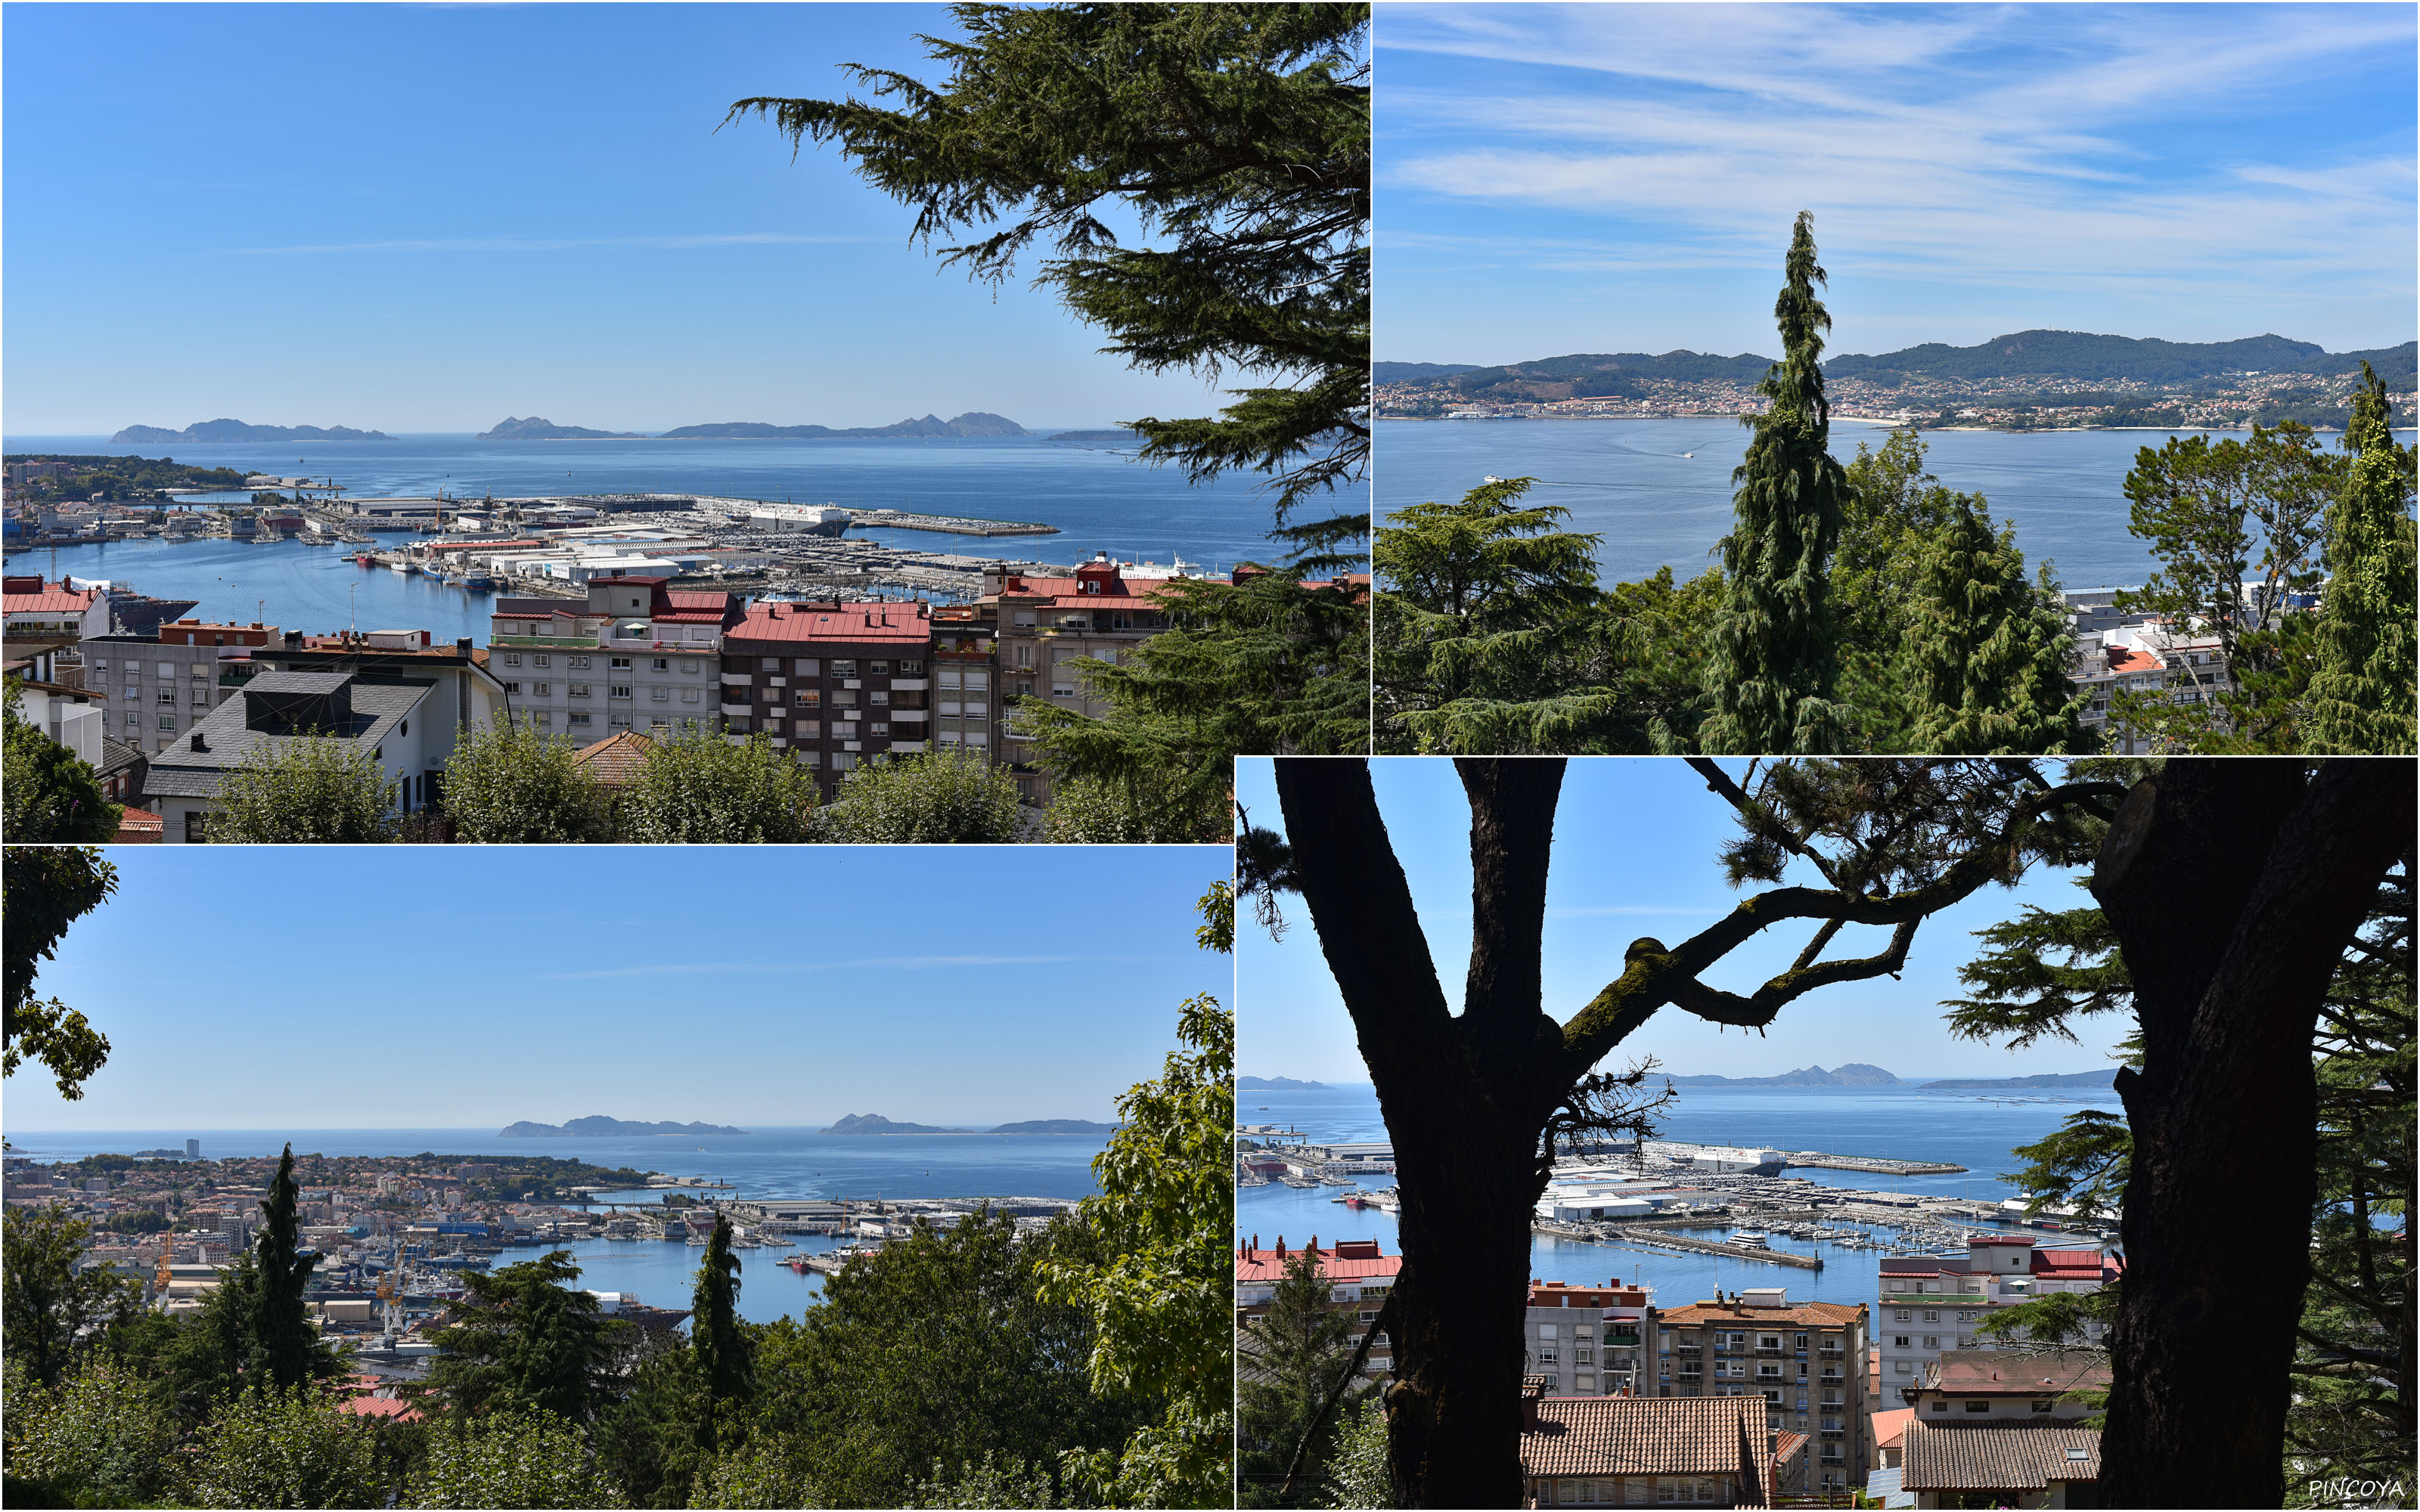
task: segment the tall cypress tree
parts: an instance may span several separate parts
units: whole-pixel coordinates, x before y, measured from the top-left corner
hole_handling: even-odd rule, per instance
[[[744,1402],[752,1391],[752,1363],[744,1332],[736,1311],[741,1263],[731,1248],[732,1229],[727,1214],[719,1214],[697,1275],[692,1303],[691,1337],[697,1379],[706,1395],[699,1425],[699,1446],[710,1455],[718,1445],[720,1411],[724,1404]]]
[[[1848,748],[1853,723],[1849,709],[1834,700],[1837,672],[1836,633],[1828,594],[1829,563],[1841,532],[1847,486],[1844,470],[1828,453],[1828,409],[1820,364],[1828,315],[1814,290],[1827,276],[1818,263],[1809,211],[1798,215],[1776,312],[1785,354],[1759,384],[1769,404],[1766,413],[1744,419],[1756,434],[1735,476],[1735,527],[1721,544],[1728,594],[1714,632],[1708,684],[1713,711],[1699,733],[1703,749],[1736,753],[1829,753]]]
[[[1910,752],[1945,755],[2072,753],[2089,745],[2076,720],[2082,702],[2068,676],[2072,640],[2049,581],[2028,582],[2011,526],[1995,532],[1978,495],[1954,495],[1951,515],[1928,539],[1917,569],[1912,625],[1900,648],[1900,684],[1908,702],[1902,737]]]
[[[319,1373],[325,1352],[308,1321],[302,1297],[318,1257],[301,1253],[297,1206],[299,1194],[290,1143],[287,1145],[268,1195],[259,1204],[265,1218],[255,1250],[258,1280],[253,1297],[249,1369],[282,1391],[302,1384]]]
[[[2309,749],[2328,754],[2410,753],[2415,748],[2415,655],[2414,524],[2405,510],[2412,494],[2411,455],[2393,440],[2384,384],[2364,362],[2364,379],[2342,445],[2354,455],[2343,491],[2333,509],[2325,559],[2330,575],[2317,625],[2319,664],[2310,686]]]

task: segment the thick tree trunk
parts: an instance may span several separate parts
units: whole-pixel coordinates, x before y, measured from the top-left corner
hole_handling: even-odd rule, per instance
[[[2315,1017],[2332,970],[2362,920],[2379,880],[2412,836],[2414,768],[2407,762],[2326,764],[2308,780],[2301,763],[2240,758],[2177,762],[2133,790],[2109,834],[2091,884],[2123,948],[2144,1037],[2144,1070],[2118,1077],[2134,1144],[2122,1227],[2126,1270],[2111,1341],[2115,1379],[2103,1444],[2102,1504],[2129,1507],[2237,1507],[2280,1504],[2288,1370],[2307,1278],[2310,1213],[2316,1192],[2316,1096],[2309,1058]]]

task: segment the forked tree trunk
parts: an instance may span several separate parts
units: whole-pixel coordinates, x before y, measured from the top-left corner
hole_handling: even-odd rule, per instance
[[[2115,1378],[2102,1449],[2102,1504],[2122,1507],[2235,1507],[2281,1505],[2289,1365],[2305,1287],[2318,1145],[2310,1045],[2321,995],[2388,866],[2412,844],[2414,769],[2410,762],[2329,762],[2307,782],[2302,763],[2235,758],[2173,763],[2132,792],[2106,841],[2091,885],[2121,943],[2144,1035],[2144,1069],[2118,1078],[2134,1144],[2122,1223],[2126,1268],[2111,1343]]]

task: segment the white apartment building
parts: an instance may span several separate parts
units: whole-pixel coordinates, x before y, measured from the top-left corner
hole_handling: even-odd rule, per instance
[[[1920,1383],[1944,1353],[1998,1347],[1979,1327],[1992,1312],[2054,1291],[2094,1291],[2117,1274],[2118,1263],[2094,1249],[2044,1250],[2030,1237],[1994,1234],[1971,1237],[1964,1255],[1891,1257],[1882,1259],[1874,1334],[1881,1361],[1881,1389],[1886,1402],[1905,1388]],[[2101,1328],[2091,1324],[2087,1342],[2098,1342]]]
[[[487,670],[503,686],[510,714],[543,733],[566,735],[585,746],[626,731],[665,730],[691,726],[719,732],[720,656],[725,632],[742,620],[742,602],[728,593],[671,591],[661,576],[608,576],[589,578],[582,599],[499,598],[493,608]]]
[[[108,733],[147,754],[167,749],[240,687],[256,668],[255,655],[281,639],[276,625],[220,624],[188,620],[162,625],[155,635],[111,634],[89,637],[81,644],[85,685],[97,701],[105,701]]]

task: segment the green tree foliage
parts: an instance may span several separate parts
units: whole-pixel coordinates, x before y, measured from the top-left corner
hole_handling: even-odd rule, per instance
[[[2325,513],[2339,473],[2304,425],[2288,423],[2273,430],[2256,426],[2249,440],[2171,437],[2161,449],[2142,448],[2125,484],[2131,532],[2147,542],[2161,564],[2141,589],[2118,594],[2120,609],[2164,615],[2179,636],[2213,638],[2224,665],[2173,658],[2163,689],[2118,691],[2110,701],[2110,721],[2169,750],[2209,752],[2297,749],[2306,711],[2296,692],[2306,672],[2296,675],[2298,630],[2286,625],[2288,595],[2314,588]],[[2225,670],[2233,669],[2241,687],[2228,688]],[[2188,701],[2173,697],[2180,688],[2197,695]]]
[[[741,1435],[729,1434],[718,1458],[701,1451],[702,1428],[709,1412],[693,1351],[685,1340],[643,1334],[622,1381],[619,1397],[600,1416],[591,1432],[602,1465],[627,1504],[647,1508],[726,1504],[697,1500],[716,1495],[766,1496],[768,1500],[728,1504],[764,1506],[814,1504],[813,1493],[801,1488],[795,1496],[783,1496],[766,1477],[776,1468],[760,1464],[735,1447]],[[727,1479],[723,1493],[708,1489],[719,1473]]]
[[[787,753],[772,748],[768,736],[760,732],[741,744],[711,732],[690,730],[653,741],[638,777],[622,799],[622,839],[644,843],[784,843],[809,840],[815,791],[812,778]]]
[[[46,1001],[34,998],[34,984],[42,962],[54,959],[57,944],[73,922],[100,905],[116,889],[116,872],[97,848],[9,846],[0,860],[0,911],[7,922],[0,933],[0,963],[5,968],[6,1021],[5,1072],[10,1076],[28,1058],[53,1072],[60,1096],[71,1101],[81,1098],[83,1086],[106,1061],[111,1044],[82,1014],[55,997]]]
[[[1916,564],[1909,634],[1900,643],[1903,672],[1898,683],[1908,694],[1903,750],[1953,755],[2073,752],[2092,745],[2077,720],[2085,701],[2069,680],[2072,640],[2047,570],[2040,583],[2029,582],[2011,524],[1994,532],[1977,496],[1960,496],[1951,516],[1930,540]]]
[[[106,799],[92,766],[23,718],[20,713],[21,681],[12,675],[6,680],[5,708],[0,708],[0,832],[9,843],[104,841],[115,838],[120,820],[121,807]]]
[[[1845,471],[1828,453],[1828,407],[1820,363],[1829,316],[1813,290],[1826,276],[1817,262],[1809,212],[1800,212],[1786,262],[1786,282],[1775,306],[1785,355],[1759,385],[1769,403],[1765,413],[1744,418],[1755,435],[1735,475],[1735,525],[1721,546],[1727,596],[1714,625],[1707,681],[1712,708],[1698,736],[1703,748],[1714,752],[1818,753],[1850,748],[1854,715],[1835,699],[1838,667],[1829,577],[1845,509]]]
[[[613,1396],[623,1324],[600,1316],[595,1296],[571,1287],[581,1271],[567,1251],[556,1250],[539,1259],[463,1275],[468,1294],[455,1304],[454,1321],[432,1335],[441,1351],[427,1377],[427,1389],[455,1410],[476,1414],[497,1411],[546,1412],[569,1422],[587,1424]]]
[[[318,1256],[301,1254],[294,1161],[289,1142],[285,1149],[268,1195],[259,1204],[264,1217],[255,1250],[258,1282],[253,1296],[247,1378],[284,1391],[334,1372],[336,1365],[332,1352],[321,1343],[308,1317],[303,1296]]]
[[[173,1487],[174,1430],[159,1410],[148,1384],[109,1359],[93,1359],[48,1391],[36,1383],[12,1354],[7,1363],[5,1412],[0,1412],[0,1431],[6,1432],[7,1502],[13,1506],[143,1505],[159,1502]]]
[[[244,843],[355,843],[391,841],[396,830],[395,784],[387,779],[374,752],[336,739],[302,738],[260,742],[223,774],[218,803],[208,818],[208,836],[212,841]]]
[[[916,1483],[901,1505],[911,1508],[1006,1509],[1049,1508],[1066,1504],[1057,1500],[1053,1480],[1047,1466],[1012,1458],[997,1464],[988,1451],[981,1461],[954,1475],[937,1461],[933,1478]]]
[[[839,1504],[823,1499],[811,1479],[804,1460],[784,1440],[758,1437],[721,1455],[699,1480],[692,1500],[669,1504],[708,1508],[756,1509],[773,1507],[800,1507]]]
[[[1366,751],[1369,738],[1369,608],[1354,582],[1312,581],[1290,568],[1241,573],[1239,581],[1172,579],[1156,596],[1174,624],[1114,665],[1087,659],[1074,664],[1095,698],[1109,702],[1109,714],[1093,719],[1032,697],[1015,700],[1013,717],[1055,779],[1112,780],[1184,811],[1222,811],[1233,791],[1233,759],[1243,754],[1341,754]]]
[[[98,1267],[76,1273],[90,1227],[55,1205],[44,1211],[8,1208],[0,1225],[0,1348],[36,1387],[53,1387],[66,1375],[79,1350],[79,1336],[139,1307],[142,1287],[111,1268]]]
[[[309,1508],[385,1506],[389,1493],[374,1428],[343,1409],[336,1395],[307,1387],[282,1392],[255,1384],[227,1399],[194,1437],[188,1472],[191,1504],[207,1508]]]
[[[1068,1456],[1068,1468],[1078,1484],[1111,1505],[1201,1506],[1231,1504],[1233,1487],[1233,1273],[1229,1248],[1233,1212],[1233,1015],[1206,994],[1181,1005],[1177,1030],[1181,1048],[1168,1055],[1161,1078],[1134,1086],[1118,1102],[1120,1124],[1093,1167],[1103,1193],[1082,1203],[1072,1221],[1093,1242],[1057,1257],[1043,1268],[1045,1298],[1082,1309],[1094,1329],[1088,1370],[1096,1396],[1164,1401],[1161,1419],[1138,1428],[1122,1447]],[[1202,948],[1233,952],[1233,887],[1221,881],[1201,901]]]
[[[568,1508],[626,1506],[613,1485],[600,1475],[585,1435],[576,1426],[539,1411],[500,1411],[467,1420],[454,1419],[428,1436],[426,1456],[410,1478],[402,1506],[424,1508]]]
[[[697,1274],[692,1302],[691,1348],[704,1407],[698,1436],[701,1451],[710,1457],[720,1445],[720,1419],[743,1408],[755,1390],[752,1341],[737,1312],[742,1265],[731,1247],[732,1230],[728,1216],[720,1212]]]
[[[2412,753],[2415,748],[2415,636],[2420,636],[2420,609],[2414,606],[2413,454],[2394,441],[2384,385],[2364,363],[2364,378],[2343,442],[2352,458],[2340,497],[2331,509],[2326,557],[2329,579],[2316,629],[2316,667],[2309,688],[2309,749],[2335,754]]]
[[[815,814],[814,832],[818,839],[839,843],[1003,843],[1017,840],[1020,813],[1016,778],[980,752],[952,747],[861,764],[845,777],[832,805]]]
[[[1174,844],[1220,840],[1227,824],[1226,794],[1199,795],[1185,783],[1182,772],[1147,766],[1125,778],[1068,778],[1054,784],[1050,804],[1043,817],[1044,840],[1055,844]]]
[[[1339,1430],[1327,1477],[1329,1507],[1355,1509],[1394,1508],[1398,1504],[1387,1456],[1387,1429],[1383,1403],[1373,1391],[1342,1411],[1342,1426]]]
[[[567,737],[542,733],[519,720],[501,720],[485,730],[463,729],[444,774],[443,807],[464,841],[490,843],[556,843],[611,839],[613,819],[607,797],[592,770],[578,761],[578,747]]]
[[[2312,1270],[2304,1299],[2286,1432],[2288,1488],[2332,1478],[2387,1478],[2409,1472],[2415,1443],[2410,1412],[2415,1355],[2407,1226],[2413,1181],[2415,1122],[2412,872],[2407,860],[2382,879],[2366,926],[2339,962],[2319,1011],[2312,1052],[2319,1111],[2319,1187],[2312,1220]],[[2021,917],[1979,933],[1990,949],[1960,972],[1974,995],[1947,1002],[1953,1034],[2023,1046],[2043,1038],[2073,1039],[2076,1019],[2118,1013],[2132,1028],[2133,989],[2115,934],[2099,908],[2050,911],[2028,907]],[[2014,1151],[2025,1164],[2012,1178],[2028,1196],[2029,1211],[2071,1208],[2082,1217],[2112,1218],[2122,1209],[2135,1142],[2126,1119],[2088,1108],[2069,1116],[2056,1132]],[[2080,1296],[2056,1292],[1993,1313],[1985,1333],[2074,1348],[2115,1315],[2117,1287]],[[2139,1068],[2139,1042],[2132,1033],[2118,1048]]]
[[[1196,482],[1237,468],[1274,475],[1279,520],[1307,496],[1359,475],[1368,454],[1370,136],[1366,5],[1154,4],[1033,8],[963,3],[952,8],[966,39],[920,39],[948,77],[937,86],[893,70],[852,67],[855,82],[899,105],[759,97],[737,101],[730,116],[769,116],[792,144],[834,142],[868,181],[917,210],[917,239],[971,238],[942,249],[944,260],[997,284],[1039,242],[1050,248],[1035,277],[1080,318],[1110,334],[1109,351],[1150,372],[1182,367],[1213,376],[1230,367],[1291,381],[1240,390],[1218,419],[1133,421],[1147,459],[1177,462]],[[1136,218],[1142,239],[1122,244],[1105,218],[1113,209]],[[1366,534],[1367,516],[1323,522],[1329,539]]]
[[[924,1227],[828,1278],[821,1304],[799,1319],[783,1319],[762,1329],[757,1345],[758,1389],[750,1416],[748,1451],[708,1476],[708,1496],[730,1498],[741,1485],[807,1489],[820,1505],[899,1506],[912,1486],[935,1473],[955,1478],[991,1456],[1056,1466],[1063,1451],[1117,1443],[1160,1410],[1155,1402],[1102,1398],[1092,1392],[1087,1365],[1095,1340],[1085,1311],[1041,1297],[1042,1269],[1087,1236],[1067,1225],[1019,1242],[1011,1217],[980,1209],[945,1231]]]
[[[1661,634],[1673,590],[1670,574],[1606,594],[1596,585],[1594,557],[1600,536],[1562,530],[1568,510],[1522,501],[1533,480],[1519,478],[1485,483],[1453,504],[1418,504],[1394,514],[1376,543],[1375,670],[1379,748],[1387,751],[1547,752],[1668,748],[1695,720],[1684,714],[1699,695],[1694,678],[1669,675],[1688,659],[1681,646]]]
[[[1332,1307],[1332,1288],[1318,1258],[1300,1249],[1290,1257],[1264,1314],[1244,1324],[1236,1392],[1239,1409],[1241,1505],[1273,1505],[1296,1453],[1351,1360],[1358,1339],[1355,1313]],[[1304,1457],[1304,1487],[1323,1484],[1348,1420],[1341,1414],[1328,1419]]]

